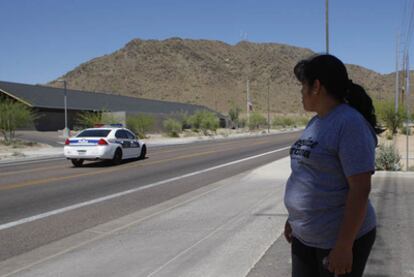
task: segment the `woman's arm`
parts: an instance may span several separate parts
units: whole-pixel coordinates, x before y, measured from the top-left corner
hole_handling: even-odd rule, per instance
[[[343,219],[335,246],[331,251],[329,257],[329,263],[328,270],[338,275],[348,273],[352,271],[352,250],[353,244],[363,222],[365,218],[367,209],[368,198],[371,188],[371,172],[367,172],[348,177],[347,179],[349,186],[349,190],[345,207],[344,219]]]

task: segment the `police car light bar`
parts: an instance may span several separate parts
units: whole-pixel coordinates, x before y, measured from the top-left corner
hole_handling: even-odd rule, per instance
[[[124,127],[122,123],[105,124],[98,123],[100,124],[96,124],[93,126],[98,128],[103,127],[115,127],[120,128]]]

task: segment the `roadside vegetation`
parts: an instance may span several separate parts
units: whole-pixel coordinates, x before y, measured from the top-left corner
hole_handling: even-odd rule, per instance
[[[395,111],[395,105],[393,100],[374,100],[374,105],[379,125],[386,131],[379,135],[380,141],[379,147],[376,150],[376,169],[381,170],[396,171],[402,169],[400,151],[405,148],[405,141],[404,144],[404,148],[401,148],[401,135],[407,135],[411,136],[412,132],[410,125],[406,125],[407,119],[411,123],[414,118],[412,114],[408,117],[405,107],[403,105],[399,105],[398,111]]]
[[[25,127],[32,123],[38,116],[33,112],[26,106],[20,103],[11,100],[5,99],[1,99],[0,104],[0,132],[3,137],[5,145],[11,145],[16,142],[15,137],[15,131],[19,128]]]
[[[219,118],[213,113],[208,111],[202,110],[201,110],[188,117],[188,118],[187,122],[193,131],[197,132],[201,132],[205,135],[209,135],[211,133],[209,132],[214,132],[218,129],[219,125]]]
[[[397,149],[392,145],[380,144],[376,151],[376,157],[375,162],[377,171],[378,170],[397,171],[401,170],[401,165],[400,163],[401,157]]]
[[[108,112],[104,110],[97,112],[83,112],[78,114],[77,117],[76,122],[79,126],[79,129],[91,128],[94,127],[98,124],[110,124],[117,123],[117,121],[114,116],[113,116]]]
[[[155,120],[153,116],[148,115],[144,114],[137,114],[139,115],[129,116],[128,117],[126,121],[126,127],[135,133],[138,137],[142,139],[147,137],[147,133],[153,128],[155,124]]]
[[[182,126],[182,122],[181,122],[178,120],[173,118],[169,118],[163,121],[163,126],[166,131],[167,136],[172,137],[179,137],[183,129]]]
[[[305,127],[310,119],[308,116],[290,115],[277,115],[279,116],[274,116],[272,122],[272,127],[276,129],[282,128],[295,127]]]
[[[400,105],[398,110],[399,111],[395,112],[395,104],[391,101],[374,101],[374,104],[378,122],[387,130],[387,138],[392,140],[392,137],[398,133],[398,130],[402,128],[404,122],[407,118],[406,112],[404,108]]]

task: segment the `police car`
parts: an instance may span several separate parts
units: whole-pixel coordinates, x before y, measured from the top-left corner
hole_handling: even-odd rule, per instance
[[[66,139],[64,149],[64,156],[71,161],[75,167],[80,167],[85,160],[111,160],[113,164],[120,164],[122,160],[131,158],[144,159],[147,151],[145,143],[139,140],[134,133],[120,125],[116,124],[117,125],[106,125],[95,128],[91,128],[80,131],[76,136]]]

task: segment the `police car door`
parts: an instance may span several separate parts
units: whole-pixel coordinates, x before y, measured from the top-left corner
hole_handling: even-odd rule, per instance
[[[116,143],[120,144],[122,146],[123,156],[124,158],[131,157],[133,154],[131,146],[131,140],[129,139],[127,134],[125,130],[117,130],[115,134],[116,139]]]
[[[127,130],[125,130],[131,142],[131,152],[132,152],[134,157],[138,157],[140,155],[141,151],[140,145],[138,140],[136,136],[134,134]]]

